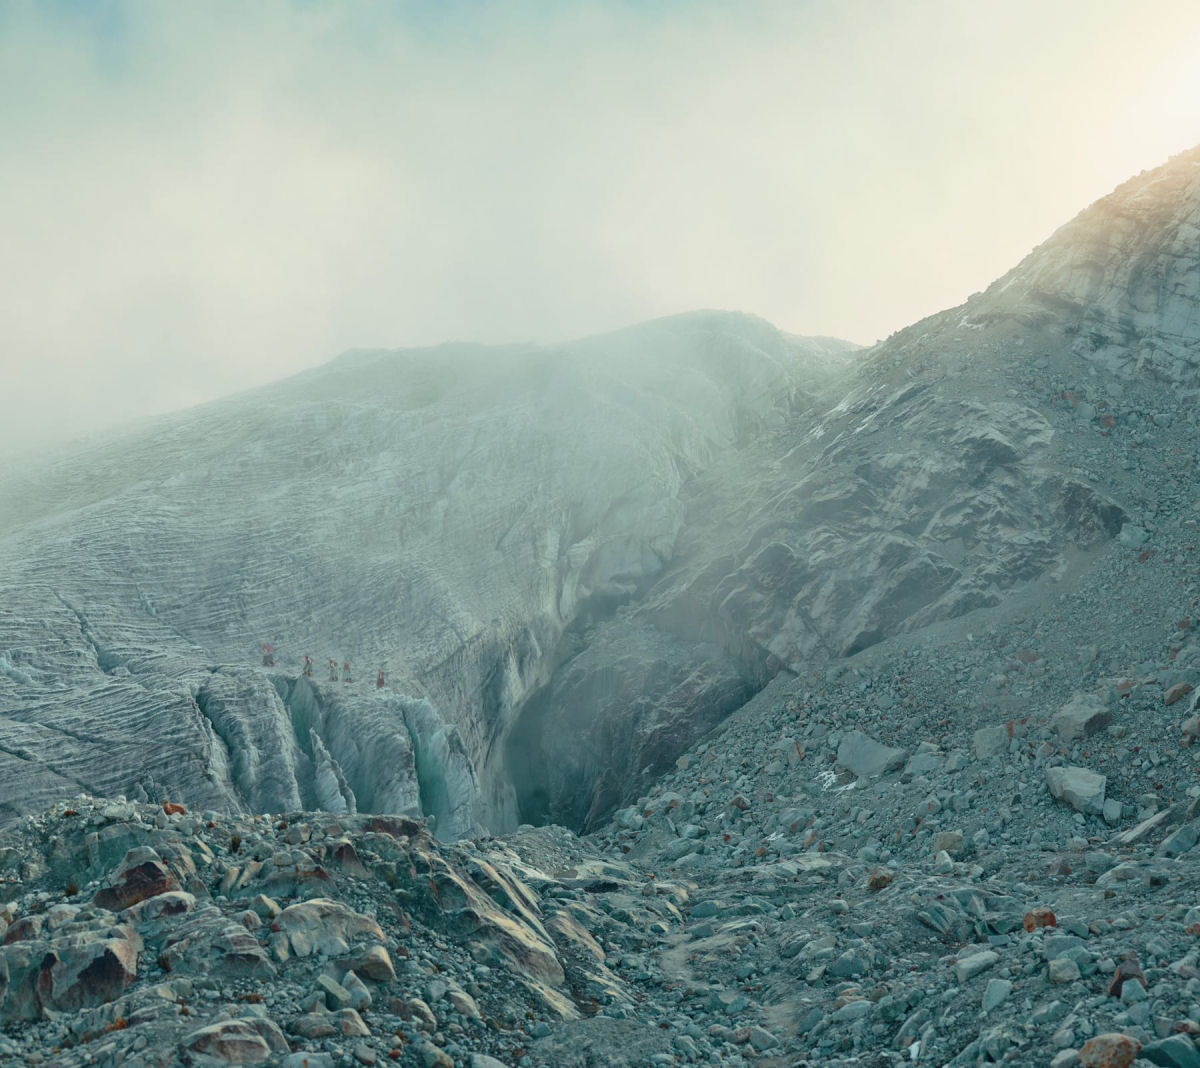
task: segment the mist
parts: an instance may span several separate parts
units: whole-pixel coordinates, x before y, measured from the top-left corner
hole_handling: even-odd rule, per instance
[[[3,374],[0,444],[9,454],[275,380],[354,347],[428,345],[450,339],[552,343],[698,307],[753,311],[788,331],[870,342],[980,290],[1080,209],[1126,178],[1199,141],[1200,9],[1182,1],[1137,8],[1118,2],[748,3],[407,3],[355,7],[327,4],[0,3],[0,112],[5,146],[0,178],[0,370]]]

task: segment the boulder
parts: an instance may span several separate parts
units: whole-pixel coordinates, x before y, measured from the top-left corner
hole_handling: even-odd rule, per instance
[[[1010,742],[1010,736],[1006,727],[1002,725],[977,729],[974,733],[973,740],[976,757],[982,760],[1007,752]]]
[[[143,946],[141,938],[130,925],[94,925],[51,940],[22,940],[0,949],[0,1026],[39,1019],[48,1013],[74,1012],[113,1001],[137,978],[137,957]]]
[[[370,917],[356,912],[345,905],[325,898],[315,898],[285,908],[272,922],[272,929],[287,936],[292,953],[300,958],[314,953],[335,956],[347,953],[352,942],[361,939],[370,939],[380,943],[384,941],[383,933],[377,922]]]
[[[851,731],[842,738],[837,754],[837,764],[860,777],[872,777],[900,768],[905,764],[907,757],[905,750],[886,746],[872,738],[858,731]]]
[[[124,925],[113,929],[103,937],[92,935],[74,935],[54,943],[55,960],[49,971],[49,990],[39,980],[39,989],[44,1007],[52,1011],[69,1012],[115,1000],[137,976],[137,957],[144,943],[132,927]]]
[[[205,1026],[187,1035],[182,1042],[182,1053],[200,1053],[233,1064],[261,1064],[272,1058],[272,1050],[268,1043],[248,1021],[238,1020],[225,1020]]]
[[[117,912],[157,895],[180,889],[178,881],[154,849],[147,847],[138,847],[128,851],[114,875],[111,885],[100,890],[93,898],[93,903],[102,908]]]
[[[1137,1057],[1141,1047],[1140,1043],[1131,1036],[1116,1032],[1106,1032],[1089,1039],[1079,1050],[1078,1063],[1086,1068],[1127,1068]]]
[[[371,982],[382,983],[392,982],[397,978],[393,964],[386,948],[380,944],[370,947],[360,954],[343,962],[345,967]]]
[[[1149,1043],[1141,1049],[1139,1056],[1152,1064],[1172,1068],[1200,1068],[1200,1053],[1191,1037],[1181,1034],[1177,1034]]]
[[[1089,694],[1078,694],[1052,717],[1052,724],[1062,740],[1069,741],[1091,735],[1109,725],[1112,720],[1112,714],[1107,704],[1099,698]]]
[[[1045,772],[1045,778],[1051,794],[1058,800],[1083,813],[1101,815],[1105,801],[1106,777],[1089,769],[1077,766],[1048,767]]]

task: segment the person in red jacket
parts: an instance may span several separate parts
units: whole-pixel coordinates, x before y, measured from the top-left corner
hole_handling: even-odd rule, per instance
[[[350,666],[348,660],[343,662],[342,669],[342,679],[343,683],[350,682],[351,680]]]

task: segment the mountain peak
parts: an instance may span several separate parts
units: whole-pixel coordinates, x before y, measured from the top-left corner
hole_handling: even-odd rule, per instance
[[[1187,385],[1200,384],[1200,193],[1200,146],[1179,154],[1161,166],[1130,179],[1065,224],[1015,268],[966,304],[965,326],[980,326],[1011,320],[1024,325],[1057,324],[1074,337],[1074,351],[1096,365],[1122,376],[1144,376]]]

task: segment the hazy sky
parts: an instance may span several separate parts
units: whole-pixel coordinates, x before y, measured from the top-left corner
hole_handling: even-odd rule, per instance
[[[6,450],[227,394],[324,361],[350,346],[415,346],[449,339],[557,341],[701,306],[752,311],[793,332],[832,334],[867,343],[981,289],[1090,201],[1200,139],[1200,5],[1193,0],[604,0],[196,3],[0,0],[0,446]]]

